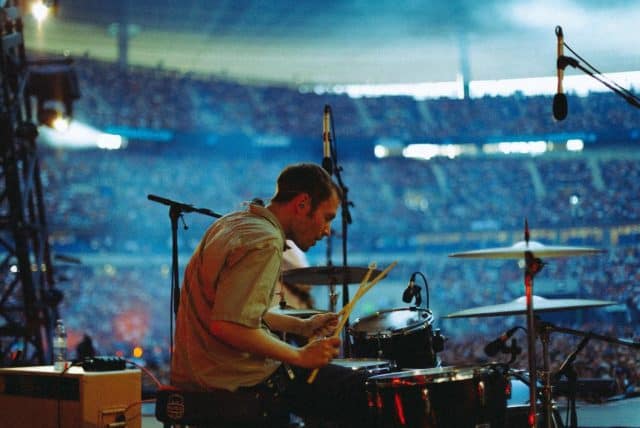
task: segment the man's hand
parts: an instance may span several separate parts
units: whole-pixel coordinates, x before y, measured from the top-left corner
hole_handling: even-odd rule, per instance
[[[316,337],[325,337],[333,334],[338,324],[338,316],[334,313],[320,313],[304,320],[302,335],[307,338]]]
[[[313,369],[326,366],[331,360],[339,355],[341,340],[337,337],[330,337],[328,338],[313,340],[299,350],[298,360],[292,364],[305,368]]]

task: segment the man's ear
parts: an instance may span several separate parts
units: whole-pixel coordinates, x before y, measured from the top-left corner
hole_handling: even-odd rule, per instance
[[[301,193],[294,198],[294,203],[295,205],[297,210],[305,210],[309,206],[311,201],[309,195],[306,193]]]

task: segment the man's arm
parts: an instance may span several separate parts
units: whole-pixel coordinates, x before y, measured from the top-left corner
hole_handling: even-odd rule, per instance
[[[281,332],[289,333],[301,336],[304,336],[305,324],[304,319],[288,315],[267,311],[263,318],[270,330]]]
[[[264,319],[271,330],[293,334],[309,338],[315,336],[327,336],[333,333],[338,323],[338,318],[336,313],[327,313],[317,314],[309,318],[300,318],[268,311],[264,315]]]
[[[298,366],[308,368],[316,368],[325,366],[339,354],[340,338],[334,337],[312,341],[301,348],[294,347],[272,336],[261,328],[250,328],[233,322],[217,320],[211,322],[211,331],[218,339],[239,350],[261,355]]]

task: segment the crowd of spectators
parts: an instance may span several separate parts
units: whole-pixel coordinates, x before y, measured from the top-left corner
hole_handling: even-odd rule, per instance
[[[357,161],[351,160],[342,164],[343,181],[349,189],[353,221],[350,227],[350,249],[354,251],[412,249],[421,246],[421,238],[445,233],[515,231],[521,229],[525,218],[536,228],[607,228],[640,222],[640,211],[636,195],[640,194],[640,163],[634,158],[601,158],[586,154],[567,159],[525,158],[510,158],[438,160],[427,162],[397,158]],[[273,193],[272,183],[283,164],[310,159],[292,154],[271,159],[246,153],[241,158],[199,149],[167,153],[161,152],[44,149],[41,156],[43,181],[48,191],[45,195],[53,241],[66,250],[88,249],[100,252],[118,252],[149,253],[168,250],[169,223],[161,215],[167,207],[150,203],[147,194],[159,195],[210,209],[221,214],[232,211],[254,197],[267,198]],[[212,219],[197,216],[188,220],[204,225]],[[186,250],[192,250],[194,243],[186,243]]]
[[[510,301],[522,295],[522,271],[515,261],[462,261],[446,257],[448,251],[507,241],[520,233],[525,217],[535,231],[553,231],[560,241],[546,240],[547,244],[589,244],[607,249],[604,255],[563,259],[549,264],[540,276],[542,294],[552,298],[584,298],[616,301],[611,310],[571,311],[553,319],[573,327],[637,341],[640,337],[640,248],[638,244],[640,165],[635,149],[604,155],[589,151],[566,156],[460,158],[431,160],[351,158],[341,163],[342,177],[349,190],[353,222],[348,227],[348,252],[353,263],[365,265],[374,260],[381,266],[398,259],[399,265],[353,314],[357,317],[404,305],[399,299],[411,272],[422,271],[429,277],[429,304],[435,315],[435,324],[448,339],[441,359],[450,365],[487,362],[482,347],[498,333],[525,320],[516,316],[457,319],[444,318],[451,311]],[[70,331],[72,345],[89,333],[100,353],[130,355],[135,345],[144,348],[143,360],[165,379],[169,355],[171,234],[168,207],[148,200],[146,195],[153,194],[224,214],[239,208],[252,197],[269,198],[278,172],[288,162],[316,160],[292,149],[271,157],[268,151],[222,154],[197,144],[170,149],[78,150],[40,147],[41,175],[53,252],[77,255],[84,264],[56,266],[65,298],[60,309]],[[549,97],[516,97],[469,100],[415,100],[408,97],[350,98],[345,95],[317,95],[288,88],[241,84],[160,70],[132,69],[124,72],[110,64],[83,59],[76,62],[84,95],[76,107],[76,116],[97,126],[120,126],[244,136],[279,135],[319,139],[317,112],[327,103],[350,119],[339,121],[342,139],[376,136],[403,140],[475,138],[567,132],[610,133],[612,126],[631,135],[637,125],[632,113],[609,95],[597,94],[585,98],[571,97],[572,118],[558,125],[551,122]],[[575,361],[581,376],[619,378],[619,393],[632,391],[639,385],[636,357],[630,349],[593,340]],[[212,217],[188,214],[179,223],[178,245],[183,263]],[[552,340],[551,357],[555,365],[575,349],[576,340]],[[339,259],[340,215],[332,241],[335,265]],[[326,262],[323,243],[310,259],[317,265]],[[325,287],[314,287],[317,303],[325,310]],[[585,237],[571,230],[577,228],[593,231]],[[631,228],[627,234],[611,233],[621,227]]]
[[[569,95],[570,116],[562,122],[554,121],[551,112],[552,96],[534,96],[486,97],[471,99],[417,99],[407,96],[392,96],[352,98],[345,94],[320,94],[289,87],[250,83],[242,84],[216,77],[158,69],[140,68],[121,69],[114,64],[79,57],[75,64],[83,96],[77,103],[77,117],[99,127],[116,125],[191,133],[195,131],[223,135],[282,135],[300,138],[318,139],[320,118],[325,104],[331,105],[337,124],[336,131],[341,138],[389,138],[406,142],[464,142],[495,139],[502,137],[543,136],[547,134],[571,134],[613,136],[638,139],[640,135],[637,123],[637,112],[612,93],[593,93],[586,97]]]

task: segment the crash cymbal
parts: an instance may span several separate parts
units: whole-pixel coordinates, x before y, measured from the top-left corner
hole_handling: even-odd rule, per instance
[[[336,285],[343,284],[345,281],[350,284],[362,282],[369,268],[357,267],[327,266],[325,267],[310,267],[293,269],[282,272],[282,280],[287,283],[317,285]],[[374,279],[382,271],[373,269],[370,279]]]
[[[269,309],[269,312],[297,317],[300,318],[308,318],[312,316],[317,314],[326,313],[327,311],[318,310],[312,309],[300,309],[288,308],[282,309],[279,307],[274,307]]]
[[[508,247],[501,247],[468,251],[450,254],[449,257],[466,258],[495,259],[519,259],[524,258],[525,252],[530,252],[537,257],[564,257],[571,256],[590,255],[604,252],[604,250],[588,247],[558,246],[548,246],[536,241],[520,241]]]
[[[468,309],[449,314],[444,318],[474,317],[491,316],[500,316],[525,314],[527,310],[526,303],[526,297],[522,296],[510,302],[501,304],[491,305]],[[579,309],[612,305],[618,302],[598,300],[574,299],[549,299],[533,295],[533,312],[540,312]]]

